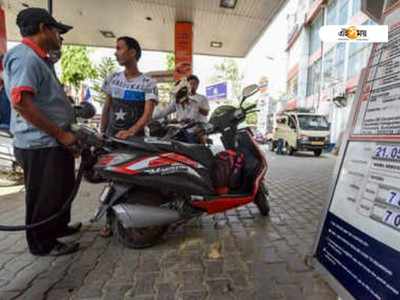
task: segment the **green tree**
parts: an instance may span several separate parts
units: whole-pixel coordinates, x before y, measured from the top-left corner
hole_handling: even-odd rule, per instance
[[[93,84],[92,89],[95,91],[94,100],[102,104],[104,103],[106,99],[106,95],[102,92],[102,86],[104,81],[108,76],[117,71],[117,65],[114,59],[110,57],[104,57],[99,64],[95,67],[97,76]]]
[[[229,99],[231,100],[240,101],[242,90],[242,81],[244,76],[240,73],[238,65],[236,61],[232,59],[226,59],[220,64],[215,64],[215,75],[211,78],[212,83],[220,82],[225,81],[231,84],[232,88],[232,93],[233,99]]]
[[[175,57],[174,53],[168,53],[166,57],[167,63],[167,70],[172,71],[175,69]]]
[[[95,79],[97,75],[96,70],[93,65],[89,58],[89,51],[87,47],[77,46],[64,46],[62,51],[61,64],[61,68],[62,72],[61,77],[61,82],[67,85],[74,87],[76,91],[78,91],[83,81],[87,79]]]
[[[159,93],[159,101],[163,104],[167,104],[170,100],[170,93],[173,88],[174,84],[173,82],[168,82],[170,83],[161,83],[158,85]],[[166,62],[165,60],[166,65],[166,69],[169,71],[174,71],[175,67],[175,57],[174,53],[168,53],[166,56]]]

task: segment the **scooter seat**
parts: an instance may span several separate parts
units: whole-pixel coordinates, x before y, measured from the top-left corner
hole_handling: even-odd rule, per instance
[[[186,156],[193,159],[201,164],[205,167],[209,169],[212,167],[213,159],[213,154],[211,150],[206,146],[205,145],[193,144],[184,143],[176,141],[172,143],[175,152]]]
[[[183,155],[196,161],[208,169],[211,169],[213,162],[213,154],[211,150],[207,146],[198,144],[191,144],[177,141],[173,140],[170,140],[166,142],[159,142],[161,143],[154,142],[150,145],[157,147],[158,151],[163,152],[171,152]]]
[[[192,159],[198,162],[208,169],[211,169],[213,161],[213,153],[207,146],[199,144],[193,144],[185,143],[173,140],[165,141],[152,137],[148,138],[138,137],[132,137],[127,140],[119,140],[114,138],[111,140],[117,141],[119,145],[124,145],[132,147],[139,149],[143,151],[160,152],[172,152],[183,155]]]

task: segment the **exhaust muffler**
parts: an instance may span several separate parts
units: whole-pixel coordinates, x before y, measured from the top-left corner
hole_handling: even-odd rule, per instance
[[[183,218],[181,216],[178,212],[170,209],[150,206],[139,204],[119,204],[112,207],[116,216],[120,221],[124,228],[136,228],[152,226],[157,226],[170,224],[178,221]]]

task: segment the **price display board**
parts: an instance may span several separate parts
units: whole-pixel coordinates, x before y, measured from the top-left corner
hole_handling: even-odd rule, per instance
[[[386,299],[400,299],[400,4],[393,6],[384,16],[384,23],[389,26],[389,43],[374,44],[368,64],[364,70],[360,80],[346,135],[336,167],[334,181],[315,245],[314,260],[319,271],[324,274],[331,285],[343,299]]]

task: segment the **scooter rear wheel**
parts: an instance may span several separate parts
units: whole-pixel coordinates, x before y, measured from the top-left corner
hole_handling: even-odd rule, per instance
[[[113,219],[113,231],[115,238],[127,248],[137,249],[141,249],[150,247],[156,244],[167,230],[169,225],[155,226],[146,227],[140,228],[124,228],[121,222],[114,216]],[[153,193],[141,191],[136,191],[129,194],[126,203],[131,204],[142,204],[154,206],[159,206],[164,203],[160,195]]]
[[[167,230],[168,226],[156,226],[140,228],[124,228],[120,222],[115,217],[113,227],[113,231],[118,241],[128,248],[137,249],[141,249],[150,247],[156,244]]]

